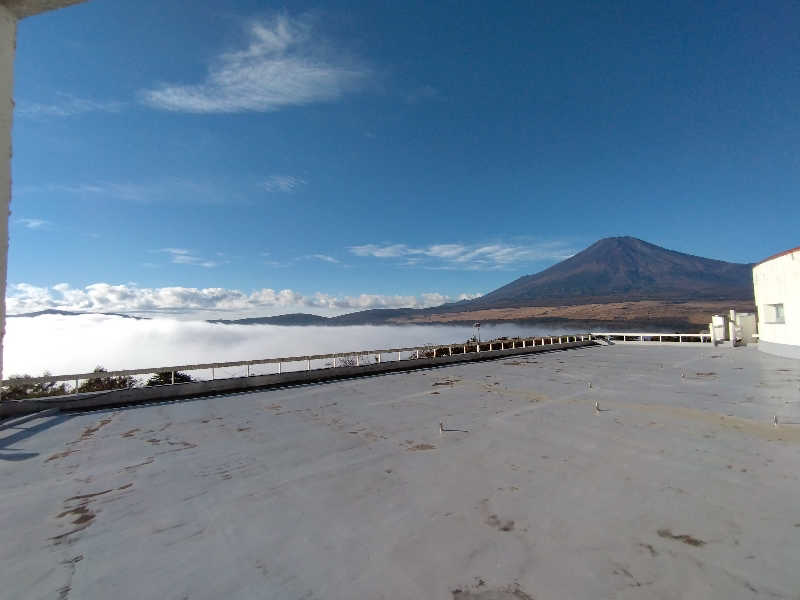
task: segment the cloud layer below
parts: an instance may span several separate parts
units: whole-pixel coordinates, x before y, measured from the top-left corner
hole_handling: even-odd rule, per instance
[[[348,92],[358,89],[369,76],[369,69],[359,61],[334,48],[322,40],[318,32],[313,31],[311,18],[306,17],[296,18],[283,14],[268,20],[253,20],[247,24],[248,44],[244,49],[221,54],[212,61],[205,81],[194,84],[167,84],[141,92],[142,101],[152,107],[165,110],[198,113],[270,112],[286,107],[334,100]]]
[[[318,292],[312,295],[304,295],[292,290],[261,289],[248,294],[238,290],[222,288],[199,288],[179,287],[145,288],[130,284],[116,285],[97,283],[81,288],[74,288],[64,283],[45,288],[22,283],[10,285],[7,307],[8,314],[19,314],[48,309],[95,312],[112,312],[137,314],[159,312],[197,316],[208,313],[224,313],[227,318],[242,316],[265,316],[295,312],[309,312],[322,315],[332,315],[374,308],[419,308],[436,306],[447,302],[477,297],[481,294],[463,294],[453,297],[437,293],[426,293],[416,296],[365,294],[354,296],[339,296]],[[179,257],[186,254],[174,254]]]
[[[15,318],[8,321],[4,370],[5,375],[20,374],[41,375],[45,369],[55,374],[88,373],[98,364],[113,370],[255,359],[423,345],[433,343],[457,343],[472,336],[472,326],[284,327],[265,325],[224,325],[193,321],[179,321],[168,319],[136,320],[103,315],[59,316],[48,315],[34,318]],[[508,324],[481,328],[483,337],[546,334],[541,328]],[[244,368],[217,369],[216,377],[244,376]],[[252,373],[275,372],[275,366],[260,367]],[[209,378],[211,373],[198,371],[191,374],[197,378]],[[305,364],[295,364],[294,368],[305,368]]]

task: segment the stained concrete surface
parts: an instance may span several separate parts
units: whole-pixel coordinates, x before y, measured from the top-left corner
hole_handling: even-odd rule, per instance
[[[800,598],[800,363],[743,348],[625,346],[618,344],[314,385],[131,408],[23,419],[0,424],[0,596],[4,598],[268,598],[369,599]]]

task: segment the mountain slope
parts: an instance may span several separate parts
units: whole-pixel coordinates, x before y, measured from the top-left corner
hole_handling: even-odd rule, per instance
[[[753,300],[752,264],[740,264],[708,259],[665,249],[632,237],[615,237],[602,239],[579,253],[537,274],[524,276],[477,299],[459,304],[458,310],[471,310],[518,306],[550,306],[560,304],[578,304],[644,300],[684,301],[689,300]]]

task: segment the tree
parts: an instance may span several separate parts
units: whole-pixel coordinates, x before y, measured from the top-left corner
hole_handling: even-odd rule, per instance
[[[173,383],[172,372],[161,372],[155,374],[149,378],[145,385],[148,386],[153,386],[168,385]],[[195,380],[189,375],[179,371],[174,371],[174,383],[187,383]]]
[[[131,376],[105,377],[99,376],[90,378],[78,387],[77,392],[90,392],[132,388],[136,386],[136,380]],[[93,372],[99,374],[108,372],[103,366],[97,366]]]

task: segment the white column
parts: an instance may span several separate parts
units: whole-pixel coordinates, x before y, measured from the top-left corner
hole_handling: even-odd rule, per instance
[[[2,354],[6,320],[6,295],[8,248],[8,224],[10,212],[11,188],[11,132],[14,103],[13,98],[13,66],[16,43],[16,18],[4,5],[0,3],[0,254],[0,325],[0,379],[2,379]]]

